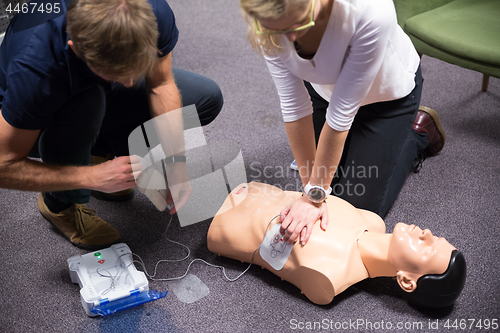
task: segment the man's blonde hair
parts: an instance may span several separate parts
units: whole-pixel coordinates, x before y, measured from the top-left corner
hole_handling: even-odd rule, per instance
[[[307,7],[311,0],[240,0],[240,6],[242,10],[242,14],[248,24],[247,35],[249,41],[253,49],[261,55],[276,55],[282,50],[280,43],[283,35],[275,34],[257,34],[255,28],[255,19],[278,19],[288,11],[288,9],[293,7],[302,9]]]
[[[94,69],[102,73],[135,79],[151,72],[158,59],[159,51],[157,47],[158,29],[156,18],[150,5],[147,0],[73,0],[70,5],[67,14],[67,31],[78,56]]]

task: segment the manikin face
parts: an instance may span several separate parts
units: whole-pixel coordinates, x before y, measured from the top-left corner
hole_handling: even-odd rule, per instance
[[[308,5],[304,8],[297,8],[292,6],[288,9],[286,13],[279,18],[275,19],[259,19],[259,22],[262,28],[273,31],[278,32],[291,30],[303,26],[310,22],[311,18],[311,11],[312,7]],[[285,34],[288,39],[293,42],[298,38],[308,32],[308,28],[303,30],[289,32]],[[315,2],[313,18],[317,17],[320,10],[320,0],[311,0]]]
[[[451,253],[455,248],[446,239],[432,235],[431,231],[427,229],[423,230],[414,225],[407,225],[399,222],[394,229],[392,239],[389,248],[389,260],[396,270],[412,273],[415,275],[436,274],[443,274],[447,269],[450,261]]]

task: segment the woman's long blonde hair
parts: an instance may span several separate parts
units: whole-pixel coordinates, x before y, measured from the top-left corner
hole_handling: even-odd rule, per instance
[[[240,0],[240,5],[243,16],[248,23],[247,36],[252,48],[261,55],[277,55],[282,49],[280,43],[282,36],[278,34],[257,34],[255,28],[255,19],[277,19],[287,12],[290,7],[305,8],[309,4],[311,0]]]

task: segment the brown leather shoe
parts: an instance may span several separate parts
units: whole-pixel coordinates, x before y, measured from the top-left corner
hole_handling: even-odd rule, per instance
[[[428,137],[428,145],[425,151],[429,157],[434,155],[441,151],[445,143],[445,134],[438,115],[436,111],[430,108],[424,106],[420,106],[415,120],[412,128],[416,131],[420,133],[426,133]]]
[[[132,199],[134,195],[134,191],[132,187],[130,189],[109,193],[91,190],[91,196],[97,199],[105,201],[117,202],[126,201]],[[107,157],[103,157],[95,156],[91,155],[91,165],[95,165],[106,162],[106,161],[114,158],[115,157],[109,154]]]
[[[96,215],[95,211],[82,204],[74,204],[69,208],[59,213],[54,213],[48,209],[43,199],[43,195],[41,193],[38,200],[38,206],[42,216],[61,232],[64,237],[77,247],[89,250],[98,250],[109,246],[117,242],[120,237],[119,232],[110,225]]]

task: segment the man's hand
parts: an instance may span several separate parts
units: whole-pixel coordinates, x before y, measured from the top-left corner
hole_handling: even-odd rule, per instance
[[[167,196],[167,204],[172,204],[176,205],[169,211],[171,215],[178,211],[187,201],[192,193],[192,189],[189,180],[185,163],[181,162],[176,162],[166,166],[166,174],[168,182],[168,186],[169,190]]]
[[[124,156],[116,158],[94,166],[88,167],[92,169],[89,173],[89,183],[93,184],[91,189],[107,193],[121,191],[127,189],[137,187],[135,179],[140,176],[142,168],[140,161],[140,157],[136,155],[132,156]]]
[[[300,240],[302,245],[305,245],[309,239],[314,225],[316,221],[321,220],[320,226],[322,230],[326,230],[328,222],[328,212],[326,203],[315,204],[309,201],[306,196],[302,196],[280,212],[280,213],[286,217],[280,216],[281,223],[280,233],[285,236],[283,238],[288,244],[292,244],[297,240],[300,234]]]

